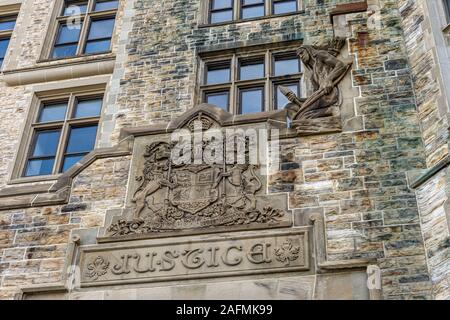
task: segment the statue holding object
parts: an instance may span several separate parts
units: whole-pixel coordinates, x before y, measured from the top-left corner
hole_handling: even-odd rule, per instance
[[[303,122],[307,119],[313,119],[336,116],[332,109],[339,108],[340,96],[339,84],[351,68],[352,63],[345,63],[336,58],[345,44],[345,38],[334,38],[329,44],[322,46],[303,45],[297,50],[297,54],[305,66],[311,74],[310,79],[314,92],[311,96],[306,99],[297,97],[293,91],[281,85],[280,91],[288,98],[289,102],[285,107],[287,111],[288,117],[292,120],[294,129],[296,126],[296,122]]]

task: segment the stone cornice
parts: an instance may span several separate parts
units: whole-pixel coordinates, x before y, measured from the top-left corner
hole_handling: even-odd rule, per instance
[[[86,57],[83,59],[75,59],[72,61],[64,61],[64,63],[43,63],[34,67],[3,71],[1,78],[6,84],[10,86],[25,85],[44,82],[59,81],[85,77],[109,74],[113,73],[115,62],[115,55],[106,55],[101,57],[97,57],[90,59]]]

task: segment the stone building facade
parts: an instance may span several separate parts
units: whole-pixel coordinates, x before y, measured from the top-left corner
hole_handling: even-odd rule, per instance
[[[450,218],[449,119],[450,29],[446,0],[305,0],[263,1],[265,16],[243,19],[245,9],[259,6],[239,1],[218,1],[217,6],[207,0],[125,1],[1,0],[0,5],[0,44],[5,48],[0,79],[0,299],[117,299],[121,298],[166,299],[246,299],[450,299]],[[188,128],[194,118],[213,127],[279,129],[281,162],[267,178],[256,175],[262,185],[251,193],[262,218],[249,223],[232,221],[221,225],[215,220],[182,221],[169,232],[154,232],[158,227],[139,218],[150,209],[149,198],[158,206],[162,185],[150,192],[151,178],[142,189],[137,181],[158,144],[177,129]],[[297,96],[306,98],[315,92],[306,66],[302,65],[295,76],[276,75],[276,60],[285,61],[302,45],[318,47],[338,37],[346,41],[335,57],[352,67],[335,86],[341,91],[338,113],[313,123],[320,129],[305,132],[288,127],[285,111],[277,107],[277,85],[297,83]],[[249,58],[264,61],[263,81],[247,83],[236,75]],[[245,103],[242,91],[257,86],[264,96],[261,112],[242,114]],[[207,70],[224,70],[223,59],[234,78],[226,85],[203,83]],[[94,146],[70,150],[75,128],[96,128],[93,136],[85,132],[73,143],[93,139]],[[228,112],[206,103],[209,95],[227,91]],[[39,134],[46,131],[46,143],[58,132],[55,147],[38,152]],[[186,209],[192,216],[214,206],[214,199],[199,209]],[[97,114],[82,109],[82,101],[89,107],[101,101]],[[286,214],[275,223],[269,219],[278,209]],[[78,18],[82,26],[75,33],[68,22]],[[142,269],[144,259],[154,255],[158,260]],[[181,259],[168,255],[164,248],[172,248]],[[137,209],[142,190],[145,209]],[[278,11],[294,4],[294,10]],[[69,17],[68,9],[79,10]],[[63,108],[64,114],[58,118],[57,111]],[[76,118],[84,110],[88,116]]]

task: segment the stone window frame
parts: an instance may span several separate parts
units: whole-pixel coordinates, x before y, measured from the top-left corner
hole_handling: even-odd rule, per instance
[[[242,19],[242,0],[232,0],[233,19],[229,21],[220,22],[216,23],[211,23],[212,0],[202,0],[202,5],[201,9],[202,13],[202,17],[201,26],[216,26],[256,20],[278,17],[293,15],[305,12],[304,11],[304,0],[296,0],[297,4],[297,10],[293,12],[278,14],[273,14],[274,2],[283,1],[281,0],[265,0],[264,16]]]
[[[241,106],[239,102],[240,100],[239,89],[243,89],[254,88],[264,86],[263,104],[263,108],[262,112],[273,111],[275,110],[277,95],[276,86],[284,84],[298,83],[300,97],[305,90],[303,66],[300,60],[295,54],[299,44],[287,44],[279,43],[273,47],[255,46],[256,47],[239,48],[229,51],[220,51],[199,53],[199,70],[197,80],[197,104],[206,103],[206,94],[211,93],[229,91],[228,98],[228,112],[234,114],[238,114]],[[241,60],[250,61],[255,60],[264,58],[264,78],[245,80],[239,80],[239,68]],[[208,65],[213,65],[228,64],[229,61],[230,67],[230,82],[226,83],[212,84],[206,84],[206,77]],[[295,56],[299,59],[299,72],[287,75],[274,76],[274,66],[276,57]]]
[[[16,22],[18,17],[20,9],[20,2],[19,4],[3,6],[0,7],[0,21],[14,17]],[[11,41],[13,34],[14,33],[16,29],[17,24],[12,30],[0,31],[0,40],[7,39],[11,39],[9,40]],[[3,63],[0,67],[0,73],[3,70],[5,65],[5,61],[3,61]],[[10,42],[8,48],[6,55],[4,60],[6,60],[11,42]]]
[[[93,11],[96,0],[85,0],[89,2],[85,13],[81,15],[83,24],[79,37],[77,51],[76,55],[72,56],[54,58],[52,55],[54,47],[58,34],[59,26],[67,22],[70,16],[62,16],[65,4],[67,0],[56,0],[55,3],[46,38],[38,62],[42,62],[66,60],[74,59],[82,57],[101,56],[111,54],[115,36],[115,31],[117,27],[117,17],[119,13],[122,1],[119,1],[117,9],[95,12]],[[109,51],[98,53],[94,53],[90,54],[82,53],[86,44],[86,43],[92,19],[99,20],[115,17],[115,22],[112,33],[111,43]]]
[[[69,137],[70,125],[81,125],[98,124],[94,150],[99,140],[101,125],[107,96],[106,83],[101,83],[83,87],[67,88],[40,92],[36,92],[33,96],[29,112],[26,121],[10,180],[8,184],[15,184],[56,180],[64,174],[59,169],[62,165],[65,147]],[[55,156],[55,162],[52,175],[32,176],[28,177],[24,175],[28,159],[32,148],[32,144],[36,127],[40,130],[56,128],[61,126],[61,134],[59,140],[57,152]],[[67,115],[72,114],[74,110],[75,101],[76,97],[89,98],[103,98],[103,103],[99,117],[93,117],[78,119],[70,119],[66,116],[63,121],[44,123],[37,123],[37,121],[42,105],[46,103],[55,103],[63,101],[68,101]]]

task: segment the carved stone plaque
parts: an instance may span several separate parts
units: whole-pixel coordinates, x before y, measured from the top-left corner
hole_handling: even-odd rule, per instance
[[[303,228],[286,231],[268,232],[247,232],[228,238],[213,236],[205,236],[160,242],[154,239],[146,242],[132,242],[114,246],[110,245],[99,245],[91,247],[81,247],[81,286],[93,286],[132,283],[153,282],[229,276],[235,276],[294,271],[309,271],[310,262],[308,242],[308,228]]]
[[[261,150],[251,151],[252,136],[248,132],[254,132],[257,138],[268,126],[266,121],[233,126],[234,116],[210,105],[202,105],[187,113],[169,124],[166,133],[146,134],[135,138],[133,157],[126,207],[119,216],[114,216],[107,225],[102,236],[112,240],[125,237],[132,238],[171,236],[168,233],[200,233],[217,232],[219,227],[222,231],[283,227],[292,226],[292,216],[287,207],[287,194],[267,194],[267,164],[249,160],[253,155]],[[205,136],[200,144],[200,153],[203,157],[200,163],[194,161],[178,163],[174,161],[174,152],[179,146],[173,139],[173,132],[184,130],[183,137],[189,136],[189,141],[194,140],[198,132],[193,129],[200,124]],[[213,143],[222,147],[220,153],[215,151],[220,162],[206,162],[207,152]],[[193,143],[190,150],[194,159],[198,144]],[[235,136],[231,135],[232,149],[230,145],[230,137],[225,135],[231,131],[236,132]],[[208,130],[216,132],[213,137],[206,138]],[[257,148],[266,147],[258,139]],[[236,161],[240,154],[245,162]],[[236,162],[229,162],[230,155]],[[222,139],[217,143],[219,134]]]

